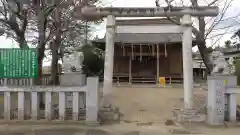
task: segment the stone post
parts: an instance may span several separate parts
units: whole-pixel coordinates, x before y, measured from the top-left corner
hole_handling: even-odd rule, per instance
[[[184,15],[182,19],[182,23],[184,30],[183,28],[182,44],[183,62],[183,68],[184,86],[184,104],[185,108],[190,109],[192,109],[193,105],[193,100],[192,102],[193,94],[193,78],[192,53],[192,23],[191,16],[189,15]]]
[[[106,42],[105,55],[104,72],[104,76],[103,93],[103,101],[102,105],[106,106],[110,105],[110,95],[112,88],[112,81],[113,71],[114,53],[115,33],[115,16],[111,15],[108,15],[107,17],[106,34]]]
[[[18,119],[20,120],[24,120],[25,110],[25,92],[23,91],[18,91]]]
[[[52,120],[52,92],[51,91],[47,91],[46,93],[45,91],[45,119],[50,120]]]
[[[32,91],[31,94],[31,111],[32,109],[31,114],[31,119],[34,120],[38,120],[39,114],[39,104],[38,106],[39,102],[38,92]]]
[[[59,119],[61,120],[65,120],[66,116],[66,109],[65,111],[66,105],[66,93],[64,92],[59,92]]]
[[[82,72],[72,72],[70,73],[65,73],[61,76],[60,81],[60,85],[63,86],[82,86],[86,85],[86,75],[81,73]]]
[[[97,77],[88,77],[87,79],[87,83],[86,100],[86,123],[89,125],[94,125],[99,124],[98,119],[99,103],[99,78]]]
[[[227,116],[226,116],[230,122],[236,122],[237,118],[236,114],[237,110],[236,108],[237,106],[237,97],[236,93],[229,92],[228,90],[232,88],[236,88],[237,86],[237,76],[222,76],[222,79],[224,79],[225,83],[226,92],[225,97],[226,103],[224,103],[228,106],[226,108],[229,110],[226,110],[227,114]]]
[[[237,94],[236,93],[233,93],[229,94],[228,104],[229,103],[228,105],[229,113],[228,112],[229,116],[227,117],[229,117],[229,121],[234,123],[237,122],[237,112],[236,114],[237,110]]]
[[[11,94],[8,90],[8,92],[4,92],[4,119],[6,120],[10,120],[11,118]]]
[[[225,98],[225,88],[224,79],[220,76],[208,76],[208,86],[207,103],[207,123],[211,125],[223,125],[224,123]]]

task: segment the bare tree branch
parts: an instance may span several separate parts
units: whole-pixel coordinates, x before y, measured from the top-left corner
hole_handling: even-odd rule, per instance
[[[231,19],[235,19],[239,17],[240,15],[240,13],[234,16],[229,17],[219,20],[221,22],[226,21]]]
[[[212,31],[212,32],[215,31],[223,30],[229,28],[236,27],[234,26],[239,26],[240,24],[240,22],[238,22],[238,23],[230,25],[224,27],[218,28],[214,28]]]
[[[20,47],[23,48],[28,48],[28,46],[25,37],[25,32],[27,28],[28,22],[27,13],[28,15],[28,10],[24,9],[20,2],[16,0],[9,1],[5,0],[1,0],[1,5],[2,3],[1,9],[1,13],[3,16],[4,17],[0,20],[1,24],[7,28],[15,33],[16,37],[10,32],[5,31],[5,35],[6,34],[9,36],[13,36],[14,39],[18,42]]]
[[[48,41],[50,41],[54,36],[54,34],[55,30],[53,26],[49,28],[49,33],[44,42],[45,45]]]
[[[192,5],[193,7],[197,7],[198,5],[197,1],[198,2],[197,0],[191,0]]]
[[[222,20],[227,10],[231,5],[231,2],[234,0],[231,0],[229,3],[228,0],[225,0],[223,9],[221,15],[220,13],[220,17],[219,20],[217,16],[214,21],[210,27],[205,35],[205,38],[209,35],[214,28],[215,27],[217,26],[215,25],[218,25],[220,21],[221,20]]]
[[[28,24],[27,11],[23,11],[23,17],[24,15],[22,22],[23,20],[22,25],[21,31],[22,29],[22,31],[26,31],[27,26]]]
[[[227,31],[221,32],[221,33],[210,36],[209,36],[205,39],[211,39],[224,35],[228,34],[232,34],[237,30],[230,30],[232,31],[225,30]]]
[[[216,40],[215,41],[211,46],[214,46],[218,41],[219,43],[219,41],[225,34],[221,34],[223,35],[217,35],[220,37]],[[225,33],[229,30],[228,29],[224,32]]]
[[[220,0],[216,0],[212,1],[212,2],[208,4],[208,6],[212,6],[213,5]]]
[[[172,18],[167,15],[165,11],[165,16],[166,16],[168,20],[177,25],[181,25],[181,21],[180,23],[179,21]],[[193,34],[197,37],[198,34],[199,36],[199,32],[197,28],[193,26],[192,25],[193,30]],[[196,5],[194,6],[198,6],[195,4],[197,4],[197,0],[191,0],[191,2],[192,2]],[[171,6],[169,2],[167,3],[170,8]],[[157,2],[157,1],[156,0],[156,2]],[[183,1],[182,2],[183,4]],[[156,5],[157,7],[157,4]]]
[[[5,6],[7,6],[4,0],[1,0],[2,6],[3,10],[2,8],[3,11],[1,13],[4,17],[6,21],[7,19],[7,7]]]
[[[170,17],[166,14],[166,13],[165,11],[165,15],[167,18],[169,20],[175,24],[177,25],[181,25],[182,24],[178,21]],[[170,2],[166,1],[166,5],[167,4],[169,8],[173,7],[172,6]],[[159,7],[160,7],[159,2],[159,0],[154,1],[156,2],[156,6]],[[172,9],[170,9],[170,10],[171,10]]]

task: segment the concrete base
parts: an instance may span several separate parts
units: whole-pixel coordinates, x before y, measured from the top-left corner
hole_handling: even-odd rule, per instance
[[[68,86],[82,86],[86,85],[86,75],[78,72],[73,72],[71,73],[66,73],[61,76],[60,80],[61,84],[59,85]]]
[[[237,85],[237,76],[223,75],[216,75],[214,76],[209,77],[212,78],[221,79],[225,80],[226,89],[227,88],[235,88]]]
[[[208,77],[208,118],[211,119],[210,124],[213,124],[222,125],[224,120],[227,120],[233,122],[233,123],[236,122],[236,105],[237,107],[236,100],[236,94],[228,91],[231,90],[228,88],[236,88],[237,84],[237,78],[236,76],[222,75],[216,75],[214,76]],[[223,111],[222,108],[225,108]]]
[[[100,122],[86,122],[86,125],[89,126],[100,126]]]
[[[108,107],[110,108],[101,108],[99,111],[99,116],[101,125],[102,124],[109,123],[107,124],[112,123],[120,123],[120,118],[122,114],[120,113],[118,108]]]
[[[173,112],[176,119],[176,121],[181,122],[202,122],[206,121],[206,115],[204,114],[197,113],[196,110],[192,110],[184,109],[185,110],[177,109],[179,110],[174,110]]]
[[[225,111],[224,113],[225,107],[225,90],[226,86],[225,81],[226,78],[223,76],[208,76],[208,83],[207,108],[207,118],[206,122],[210,125],[215,125],[215,126],[219,125],[223,125],[224,123],[224,119]]]

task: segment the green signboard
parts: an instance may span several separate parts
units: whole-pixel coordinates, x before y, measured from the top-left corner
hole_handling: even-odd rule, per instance
[[[0,78],[37,78],[38,74],[38,69],[37,56],[35,50],[36,49],[20,49],[16,48],[12,49],[7,49],[3,48],[5,49],[0,49]]]

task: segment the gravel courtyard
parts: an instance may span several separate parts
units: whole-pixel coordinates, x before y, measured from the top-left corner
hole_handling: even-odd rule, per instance
[[[54,135],[109,135],[107,134],[116,135],[144,135],[142,134],[156,135],[185,134],[196,134],[213,135],[217,134],[222,135],[230,134],[235,135],[239,134],[240,128],[225,128],[227,127],[211,128],[203,124],[192,124],[182,125],[177,123],[172,126],[166,126],[164,123],[166,120],[173,119],[173,109],[180,108],[183,106],[183,89],[181,85],[170,88],[157,88],[153,86],[142,85],[144,86],[135,85],[139,87],[114,87],[113,92],[112,98],[111,98],[113,105],[119,107],[120,111],[123,115],[119,124],[105,125],[98,127],[89,127],[74,125],[63,125],[65,126],[57,125],[0,125],[0,135],[33,135],[37,134]],[[200,106],[205,103],[205,99],[206,91],[200,88],[194,88],[194,96],[195,104]],[[2,97],[0,97],[0,107],[3,103]],[[240,96],[237,101],[240,105]],[[2,110],[2,106],[0,109]]]

